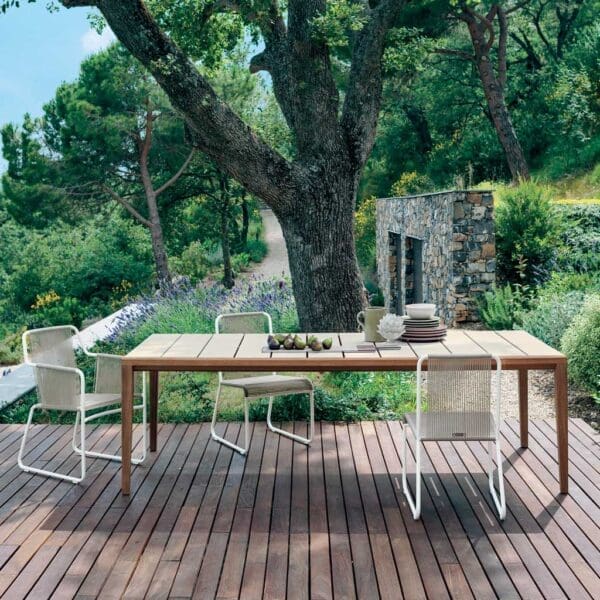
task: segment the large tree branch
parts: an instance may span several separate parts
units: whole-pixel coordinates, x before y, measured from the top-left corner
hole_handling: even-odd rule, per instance
[[[289,192],[293,181],[293,166],[255,134],[216,94],[194,65],[177,46],[159,27],[141,0],[96,0],[96,4],[117,37],[130,52],[145,65],[169,97],[173,105],[185,118],[188,125],[193,132],[196,146],[216,161],[220,167],[250,191],[263,199],[277,211],[289,209],[287,205],[289,198],[282,190]],[[66,7],[72,0],[62,0]]]
[[[143,216],[127,201],[117,193],[113,189],[106,185],[103,186],[104,191],[110,195],[116,202],[122,206],[139,222],[143,225],[149,228],[152,226],[151,222]]]
[[[295,138],[299,156],[310,160],[338,152],[343,139],[338,120],[339,104],[339,95],[332,71],[327,43],[316,37],[313,21],[326,11],[326,0],[288,0],[288,25],[286,32],[278,25],[276,16],[273,27],[261,29],[265,42],[265,51],[252,59],[251,68],[254,72],[263,68],[270,72],[273,83],[273,90],[287,123]]]
[[[350,153],[356,163],[362,168],[373,146],[382,93],[382,71],[383,55],[387,33],[399,15],[406,2],[405,0],[383,0],[376,8],[370,9],[370,18],[361,30],[356,34],[352,50],[352,60],[347,91],[342,112],[342,125]]]
[[[157,196],[163,192],[177,182],[183,174],[187,168],[191,161],[194,155],[195,151],[193,148],[177,172],[167,181],[154,191],[156,196]]]

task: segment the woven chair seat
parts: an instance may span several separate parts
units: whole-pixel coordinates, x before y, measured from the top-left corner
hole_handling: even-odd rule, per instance
[[[465,412],[422,413],[420,424],[420,439],[424,441],[431,440],[447,441],[470,440],[495,440],[495,426],[493,414],[489,412]],[[406,422],[416,436],[416,412],[405,414]]]
[[[298,393],[307,393],[312,391],[313,387],[311,381],[304,377],[299,377],[279,375],[270,375],[266,376],[258,376],[230,379],[225,379],[220,383],[224,386],[227,386],[242,389],[246,396],[262,396]]]

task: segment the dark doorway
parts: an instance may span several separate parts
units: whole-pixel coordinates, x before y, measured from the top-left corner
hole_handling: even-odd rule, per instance
[[[405,239],[405,248],[404,252],[405,260],[404,287],[405,292],[404,305],[423,302],[423,241],[417,238],[407,236]]]

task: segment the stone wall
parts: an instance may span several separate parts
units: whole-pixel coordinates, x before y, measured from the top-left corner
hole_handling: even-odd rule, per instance
[[[383,292],[388,309],[393,312],[403,312],[405,298],[411,299],[414,286],[414,265],[410,263],[410,237],[422,241],[423,280],[422,285],[423,301],[436,304],[440,315],[450,324],[478,320],[475,298],[491,287],[495,279],[495,239],[493,215],[493,198],[490,191],[446,191],[437,193],[397,198],[378,199],[377,204],[377,260],[379,284]]]

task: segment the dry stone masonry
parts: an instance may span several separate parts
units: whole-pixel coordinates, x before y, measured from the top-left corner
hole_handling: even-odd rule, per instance
[[[477,308],[477,297],[492,287],[495,280],[495,236],[492,191],[474,190],[442,192],[377,200],[377,260],[379,284],[384,294],[387,309],[402,315],[406,304],[417,302],[429,302],[437,304],[439,313],[448,324],[455,325],[462,322],[479,320]]]

